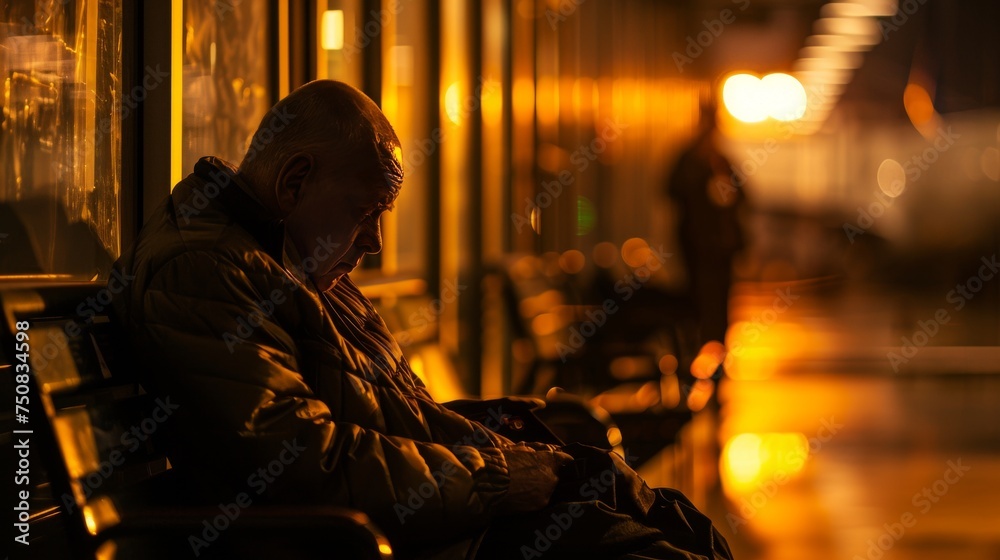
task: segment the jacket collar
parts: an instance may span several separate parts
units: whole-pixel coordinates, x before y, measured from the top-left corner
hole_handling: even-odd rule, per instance
[[[250,233],[260,244],[267,254],[279,263],[283,263],[284,237],[284,227],[281,220],[276,220],[254,194],[252,190],[238,174],[232,165],[217,157],[203,157],[194,166],[194,175],[205,182],[197,189],[204,190],[203,194],[209,196],[205,185],[212,184],[218,187],[218,193],[215,197],[221,208],[231,219]]]

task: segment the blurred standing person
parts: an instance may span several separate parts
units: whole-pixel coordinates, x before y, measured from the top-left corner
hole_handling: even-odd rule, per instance
[[[718,146],[718,132],[715,103],[705,102],[701,108],[701,122],[694,140],[681,154],[668,177],[666,192],[679,209],[679,239],[689,283],[688,290],[696,309],[699,328],[698,345],[713,340],[724,342],[728,323],[728,301],[732,280],[732,259],[745,245],[739,214],[748,205],[743,182],[737,179],[732,166]]]

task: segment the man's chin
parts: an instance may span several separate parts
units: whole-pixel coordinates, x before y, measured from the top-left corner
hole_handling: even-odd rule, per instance
[[[346,276],[346,273],[337,272],[326,275],[313,280],[320,292],[326,292],[333,288],[342,277]]]

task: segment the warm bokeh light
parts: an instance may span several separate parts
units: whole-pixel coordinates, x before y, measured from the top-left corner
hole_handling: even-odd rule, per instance
[[[565,303],[561,292],[554,289],[549,289],[535,296],[524,297],[519,305],[519,310],[522,316],[527,317],[532,317],[550,310]]]
[[[804,43],[806,47],[817,46],[833,48],[843,52],[862,52],[867,51],[869,47],[851,36],[832,34],[816,34],[808,37]]]
[[[651,251],[648,244],[644,239],[636,237],[628,239],[623,243],[621,251],[622,260],[631,267],[636,268],[646,265],[649,261],[651,255]]]
[[[790,75],[782,73],[775,73],[765,76],[761,81],[764,93],[764,97],[767,101],[767,111],[770,116],[780,121],[792,121],[801,118],[805,113],[807,106],[807,97],[805,89],[797,79]]]
[[[725,357],[724,366],[727,377],[739,380],[762,380],[772,378],[777,372],[779,357],[795,358],[815,349],[819,343],[818,335],[797,325],[779,320],[769,324],[762,322],[759,316],[754,320],[735,320],[728,329],[726,345],[728,352]]]
[[[842,4],[840,3],[854,4],[862,7],[867,11],[867,15],[871,17],[891,17],[897,14],[898,8],[898,0],[848,0],[840,2],[834,2],[830,4]]]
[[[502,123],[503,109],[503,89],[502,85],[498,80],[488,79],[483,82],[481,94],[481,104],[483,120],[488,126],[500,126]]]
[[[679,363],[677,357],[671,354],[664,354],[658,362],[658,368],[663,375],[672,375],[676,373]]]
[[[444,95],[444,107],[447,118],[456,125],[462,124],[462,114],[460,86],[459,82],[452,82],[446,89]]]
[[[777,485],[786,483],[803,469],[809,453],[809,442],[803,433],[744,433],[731,438],[725,445],[720,459],[721,473],[724,491],[731,497],[746,495],[768,484]]]
[[[521,125],[527,125],[531,123],[534,115],[534,106],[535,100],[534,83],[531,79],[522,77],[514,80],[511,96],[513,108],[512,113],[516,124]]]
[[[532,319],[532,329],[534,333],[540,336],[546,336],[554,333],[563,325],[558,315],[551,313],[543,313]]]
[[[326,50],[339,50],[343,49],[344,43],[344,12],[341,10],[327,10],[323,13],[322,20],[322,48]]]
[[[749,74],[737,74],[728,78],[723,85],[723,101],[726,108],[736,119],[748,123],[757,123],[765,120],[769,117],[781,121],[793,121],[803,117],[809,104],[805,88],[795,77],[782,73],[772,73],[761,79]]]
[[[623,380],[632,379],[638,377],[649,377],[652,373],[653,363],[646,357],[623,356],[613,359],[609,365],[609,370],[612,376],[618,379]]]
[[[687,406],[692,412],[696,412],[704,408],[713,395],[716,384],[712,381],[702,379],[695,382],[692,387],[686,402]]]
[[[927,89],[916,83],[909,83],[904,90],[903,101],[907,115],[914,127],[926,137],[931,137],[935,132],[936,111],[933,104],[933,100]]]
[[[558,123],[560,102],[559,87],[557,79],[549,76],[539,76],[537,83],[537,89],[535,94],[536,112],[536,117],[540,125],[547,126],[553,126]]]
[[[861,66],[864,58],[861,53],[828,46],[808,46],[801,49],[799,53],[800,59],[798,63],[804,69],[808,68],[821,69],[840,69],[853,70]]]
[[[739,120],[748,123],[761,122],[767,118],[767,105],[760,79],[750,74],[736,74],[726,80],[723,87],[723,101],[727,111]]]
[[[880,41],[882,34],[877,22],[871,18],[839,17],[835,18],[821,18],[815,22],[814,27],[817,34],[836,34],[849,36],[859,44],[869,46],[875,45]]]
[[[618,256],[618,251],[614,244],[610,242],[601,242],[594,246],[592,253],[593,259],[596,265],[602,268],[609,268],[613,266],[617,260]]]
[[[585,256],[581,251],[573,249],[563,252],[559,257],[559,264],[562,271],[568,274],[577,274],[583,270],[586,261]]]
[[[724,346],[721,342],[713,340],[703,345],[690,367],[691,374],[698,379],[711,379],[719,366],[724,362],[726,355],[726,350]]]
[[[880,190],[888,196],[893,197],[897,197],[902,194],[906,187],[906,173],[902,165],[894,159],[886,159],[880,165],[877,174],[878,183]]]

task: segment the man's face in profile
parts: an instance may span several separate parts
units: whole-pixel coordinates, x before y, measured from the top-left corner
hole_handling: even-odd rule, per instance
[[[365,254],[379,252],[382,247],[380,220],[382,213],[391,208],[394,198],[391,189],[385,184],[374,184],[358,179],[349,179],[333,176],[320,164],[303,184],[298,202],[285,219],[286,231],[300,253],[303,271],[311,277],[320,291],[329,290],[344,275],[356,268]]]

